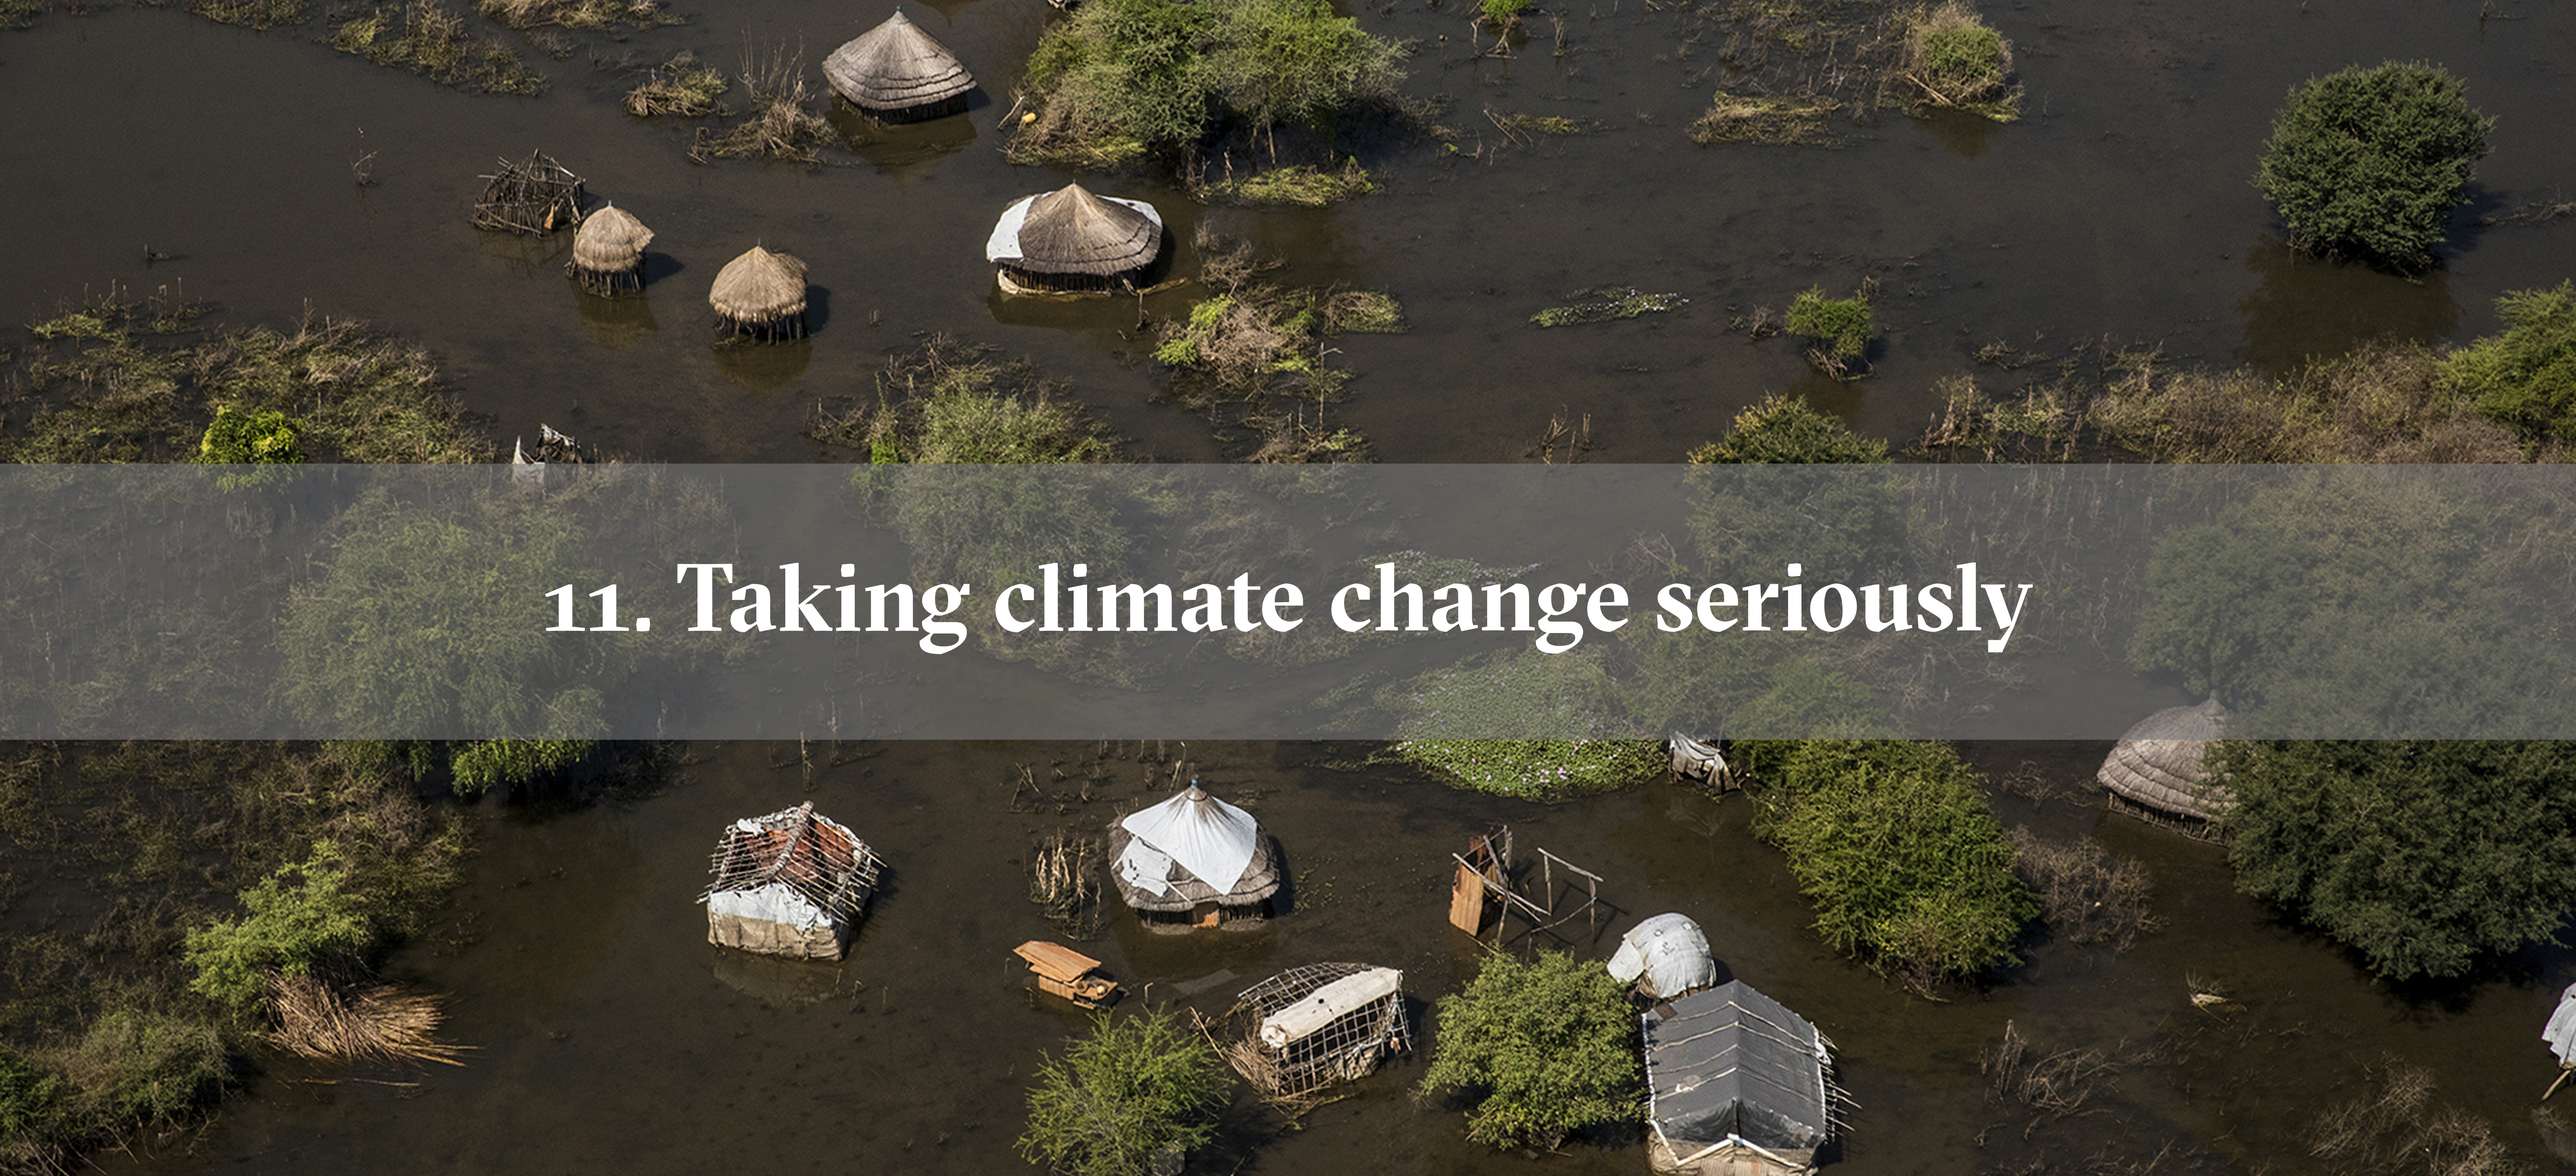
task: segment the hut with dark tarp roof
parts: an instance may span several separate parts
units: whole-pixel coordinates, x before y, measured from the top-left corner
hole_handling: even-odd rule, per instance
[[[612,294],[621,290],[640,289],[643,283],[643,260],[645,248],[655,235],[635,217],[611,204],[585,217],[577,230],[567,271],[589,289],[602,294]]]
[[[1146,202],[1098,196],[1076,183],[1053,192],[1023,198],[1006,208],[987,243],[987,258],[998,267],[1000,284],[1008,292],[1099,291],[1128,285],[1160,256],[1164,233],[1159,211]]]
[[[2130,729],[2107,756],[2096,778],[2118,798],[2160,814],[2210,822],[2220,816],[2233,799],[2222,783],[2205,778],[2203,758],[2211,743],[2219,738],[2224,712],[2215,696],[2196,706],[2173,707],[2153,713]]]
[[[1210,795],[1195,784],[1162,803],[1129,815],[1110,825],[1107,848],[1117,888],[1147,930],[1170,933],[1267,920],[1269,900],[1282,885],[1276,846],[1249,813]]]
[[[769,251],[757,245],[725,265],[715,279],[709,295],[710,304],[734,332],[768,338],[798,338],[806,333],[807,284],[805,263],[791,255]]]
[[[709,943],[761,953],[801,958],[837,960],[844,956],[880,873],[880,860],[849,828],[815,813],[810,801],[797,808],[735,822],[724,829],[711,860],[712,880],[698,900],[707,907]]]
[[[1731,981],[1655,1007],[1641,1018],[1649,1092],[1650,1164],[1655,1172],[1688,1176],[1789,1176],[1814,1170],[1817,1152],[1834,1133],[1843,1096],[1832,1080],[1831,1043],[1810,1023],[1741,981]]]
[[[850,103],[889,121],[917,121],[963,112],[976,83],[972,75],[950,50],[910,21],[899,9],[885,22],[834,50],[823,63],[824,74],[834,90]]]

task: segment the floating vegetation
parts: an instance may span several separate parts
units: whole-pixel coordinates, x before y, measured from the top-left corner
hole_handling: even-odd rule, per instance
[[[527,68],[510,48],[491,38],[478,45],[468,42],[462,15],[433,0],[412,0],[399,9],[379,7],[368,15],[339,24],[331,42],[335,48],[460,89],[527,95],[540,93],[547,81]]]
[[[1894,72],[1914,89],[1909,108],[1919,113],[1933,107],[1963,111],[2000,122],[2015,122],[2019,116],[2020,90],[2012,83],[2013,61],[2011,44],[1983,22],[1975,10],[1962,0],[1947,0],[1939,5],[1899,15],[1905,49],[1902,63]]]
[[[625,109],[640,117],[671,116],[686,118],[729,117],[733,112],[718,101],[732,83],[719,71],[699,63],[693,52],[684,50],[648,72],[646,79],[626,94]]]
[[[1340,400],[1351,372],[1328,364],[1331,337],[1351,333],[1396,333],[1405,329],[1400,305],[1389,293],[1332,288],[1284,288],[1257,279],[1278,263],[1256,258],[1247,245],[1209,233],[1203,225],[1198,239],[1202,281],[1219,292],[1194,304],[1187,318],[1159,323],[1154,358],[1173,372],[1167,393],[1177,404],[1204,411],[1224,429],[1249,433],[1258,440],[1248,461],[1289,463],[1365,461],[1369,444],[1360,434],[1325,424],[1323,406]]]
[[[1812,287],[1794,297],[1785,316],[1786,330],[1815,340],[1805,355],[1810,364],[1835,379],[1851,378],[1851,365],[1865,356],[1873,330],[1873,284],[1865,281],[1863,290],[1850,299],[1833,299],[1825,297],[1820,287]]]
[[[809,107],[817,97],[802,68],[802,45],[791,54],[783,44],[765,54],[745,51],[740,77],[752,103],[746,119],[718,136],[702,130],[700,142],[692,156],[781,159],[812,163],[820,162],[819,146],[834,136],[830,123]]]
[[[1488,118],[1508,134],[1530,134],[1562,137],[1581,134],[1598,129],[1597,125],[1559,116],[1543,116],[1522,114],[1502,115],[1488,110]]]
[[[309,7],[305,0],[188,0],[187,11],[214,21],[263,31],[273,28],[299,24],[306,19]],[[0,23],[6,23],[6,9],[0,8]]]
[[[31,27],[50,6],[45,0],[0,0],[0,28],[21,29]]]
[[[477,9],[485,16],[522,32],[542,28],[599,29],[618,27],[645,29],[682,23],[678,18],[669,14],[658,0],[477,0]]]
[[[1242,179],[1230,178],[1208,184],[1203,193],[1210,198],[1228,198],[1251,204],[1280,204],[1319,208],[1350,197],[1376,191],[1365,171],[1352,159],[1336,172],[1308,165],[1276,167]]]
[[[1739,142],[1828,146],[1834,143],[1826,119],[1844,107],[1838,100],[1813,96],[1738,95],[1719,90],[1710,108],[1690,127],[1690,139],[1702,145]]]
[[[1566,297],[1581,300],[1569,305],[1547,308],[1531,316],[1530,321],[1542,327],[1559,327],[1634,318],[1649,312],[1668,312],[1689,301],[1676,293],[1648,294],[1628,286],[1607,285],[1574,291]]]

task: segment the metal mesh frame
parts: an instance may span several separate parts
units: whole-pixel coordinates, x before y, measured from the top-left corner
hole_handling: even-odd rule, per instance
[[[1259,1039],[1263,1020],[1304,1000],[1334,982],[1371,970],[1376,965],[1335,962],[1297,966],[1245,989],[1224,1019],[1224,1034],[1234,1039],[1223,1049],[1229,1063],[1271,1103],[1301,1109],[1327,1100],[1329,1088],[1367,1076],[1387,1054],[1403,1049],[1412,1035],[1404,994],[1400,990],[1341,1015],[1317,1031],[1274,1049]]]
[[[814,813],[810,801],[798,807],[752,820],[755,830],[728,824],[711,858],[712,881],[699,897],[701,903],[718,893],[755,889],[775,883],[788,886],[845,928],[856,922],[876,884],[881,863],[872,850],[846,827]]]

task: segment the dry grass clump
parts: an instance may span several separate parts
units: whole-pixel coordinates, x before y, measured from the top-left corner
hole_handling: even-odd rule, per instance
[[[1913,89],[1915,110],[1935,107],[1960,110],[2005,123],[2019,118],[2019,88],[2012,84],[2013,62],[2011,43],[1982,21],[1976,11],[1962,0],[1949,0],[1904,16],[1904,55],[1899,74]]]
[[[309,5],[304,0],[189,0],[186,11],[217,22],[252,28],[260,31],[301,23],[306,17]],[[6,23],[5,10],[0,10],[0,23]]]
[[[624,106],[631,113],[640,117],[673,116],[686,118],[729,117],[732,111],[717,101],[731,85],[721,72],[698,63],[692,51],[684,50],[649,71],[645,80],[627,93]]]
[[[816,95],[802,68],[803,46],[791,53],[783,44],[765,54],[746,49],[739,77],[750,97],[750,111],[746,118],[725,133],[707,138],[700,150],[716,157],[785,159],[811,163],[820,161],[819,146],[833,136],[829,121],[809,108]]]
[[[1275,167],[1240,179],[1230,178],[1207,184],[1201,193],[1208,198],[1236,200],[1248,204],[1323,207],[1349,197],[1366,194],[1376,189],[1355,159],[1346,161],[1341,170],[1329,171],[1310,165]]]
[[[2353,1176],[2397,1176],[2408,1172],[2429,1176],[2519,1176],[2530,1168],[2511,1155],[2486,1121],[2453,1107],[2435,1105],[2432,1099],[2435,1084],[2429,1072],[2391,1057],[2370,1068],[2376,1090],[2322,1112],[2311,1127],[2307,1145],[2310,1156],[2332,1162],[2333,1170]]]
[[[2117,1076],[2121,1062],[2101,1048],[2065,1049],[2041,1055],[2009,1020],[1996,1046],[1981,1057],[1981,1067],[1996,1097],[2019,1102],[2048,1119],[2079,1113],[2100,1086]]]
[[[1842,108],[1842,102],[1830,96],[1811,94],[1772,95],[1760,94],[1734,94],[1718,91],[1711,107],[1690,127],[1689,136],[1696,144],[1707,145],[1741,142],[1810,145],[1830,145],[1833,139],[1826,120]]]
[[[436,1041],[435,1034],[444,1017],[439,997],[406,991],[398,985],[361,977],[329,978],[318,970],[299,976],[271,975],[269,1000],[278,1024],[269,1037],[275,1045],[304,1057],[351,1061],[414,1061],[461,1065],[458,1055],[465,1047]]]
[[[2117,951],[2127,951],[2141,934],[2159,928],[2163,921],[2148,913],[2147,905],[2152,889],[2152,877],[2140,861],[2114,856],[2092,840],[2057,842],[2037,837],[2025,827],[2016,827],[2008,835],[2014,854],[2013,869],[2042,901],[2042,916],[2055,934],[2075,944],[2103,943]]]
[[[406,70],[456,88],[529,95],[543,91],[545,79],[529,70],[508,47],[489,37],[479,45],[469,42],[463,15],[433,0],[411,0],[399,9],[379,7],[366,16],[339,24],[331,42],[334,47],[377,63]]]
[[[1047,918],[1067,936],[1079,942],[1096,937],[1107,921],[1099,873],[1105,853],[1101,841],[1059,832],[1046,837],[1031,860],[1030,900],[1042,907]]]
[[[643,29],[680,23],[679,19],[667,13],[659,0],[478,0],[477,9],[485,16],[522,31],[544,28],[598,29],[616,27]]]

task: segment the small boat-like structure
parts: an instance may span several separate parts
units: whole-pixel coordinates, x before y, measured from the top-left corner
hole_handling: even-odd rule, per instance
[[[1108,846],[1114,880],[1121,894],[1148,931],[1178,933],[1230,924],[1256,923],[1269,917],[1269,901],[1282,885],[1276,846],[1248,812],[1214,797],[1195,784],[1159,804],[1121,818],[1109,827]]]
[[[735,822],[724,830],[710,862],[713,879],[698,900],[707,907],[709,943],[753,952],[807,959],[840,960],[846,953],[882,867],[876,855],[845,826],[815,813],[810,801],[796,808]]]
[[[1098,1009],[1114,1001],[1120,993],[1115,982],[1099,972],[1102,962],[1064,946],[1045,941],[1030,940],[1015,948],[1014,953],[1028,964],[1041,990],[1060,997],[1083,1009]]]
[[[1817,1152],[1834,1133],[1843,1096],[1832,1080],[1831,1043],[1810,1023],[1739,979],[1656,1006],[1641,1018],[1649,1094],[1649,1160],[1654,1171],[1672,1176],[1801,1176],[1814,1170]]]

